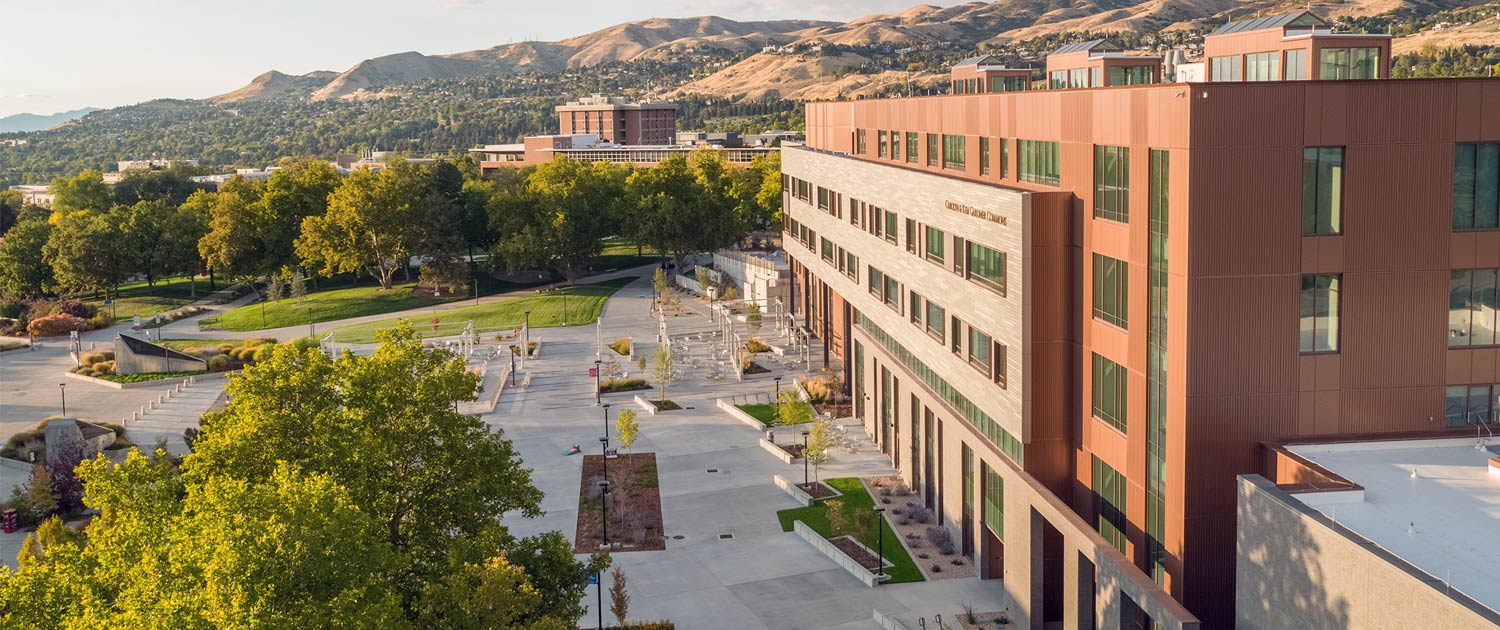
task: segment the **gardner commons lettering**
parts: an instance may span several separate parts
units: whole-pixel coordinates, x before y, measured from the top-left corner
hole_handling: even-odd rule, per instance
[[[974,207],[969,205],[956,202],[950,200],[945,202],[946,208],[953,211],[962,213],[1003,225],[1007,225],[1007,217],[1003,215],[980,209]]]

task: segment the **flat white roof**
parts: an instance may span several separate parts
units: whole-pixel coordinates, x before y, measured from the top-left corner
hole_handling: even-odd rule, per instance
[[[1490,474],[1487,460],[1500,454],[1500,440],[1490,439],[1483,450],[1476,450],[1476,437],[1423,440],[1289,445],[1285,448],[1365,488],[1362,501],[1318,501],[1315,494],[1293,494],[1342,525],[1354,531],[1491,609],[1500,610],[1500,545],[1493,539],[1500,530],[1500,477]]]

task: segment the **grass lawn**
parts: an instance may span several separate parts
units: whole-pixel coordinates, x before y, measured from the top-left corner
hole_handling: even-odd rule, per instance
[[[597,319],[606,300],[620,288],[637,278],[627,277],[594,284],[578,285],[539,294],[527,295],[485,304],[436,312],[440,331],[434,332],[429,328],[431,317],[423,317],[421,321],[412,321],[419,335],[434,336],[457,335],[462,327],[453,325],[472,322],[477,329],[490,330],[520,326],[526,318],[524,313],[530,311],[530,325],[535,328],[591,324]],[[394,327],[401,318],[393,318],[374,322],[344,326],[334,330],[335,340],[345,343],[366,343],[375,341],[375,331]]]
[[[632,241],[617,237],[612,237],[605,240],[600,254],[590,264],[591,273],[604,273],[658,263],[662,257],[648,247],[644,247],[639,250],[641,254],[637,255],[637,245]]]
[[[193,283],[196,283],[197,297],[201,299],[210,293],[207,278],[191,280],[186,278],[176,277],[157,281],[154,287],[148,287],[144,281],[120,285],[119,294],[113,306],[115,316],[119,321],[131,320],[135,315],[139,315],[144,319],[179,308],[193,301]],[[102,296],[82,300],[97,308],[102,313],[109,313],[112,307],[104,305]],[[216,286],[223,288],[226,284],[221,280]]]
[[[154,341],[158,345],[181,351],[186,349],[202,347],[216,347],[220,345],[227,344],[237,347],[244,345],[245,339],[213,339],[206,338],[202,339],[170,339]]]
[[[738,408],[745,412],[768,427],[773,425],[775,414],[775,405],[767,404],[751,404],[749,405],[739,405]]]
[[[208,330],[249,331],[290,326],[305,325],[310,321],[321,322],[399,311],[444,303],[454,298],[437,299],[411,296],[416,283],[409,283],[383,290],[376,285],[334,289],[310,293],[302,300],[287,298],[274,302],[249,304],[200,320],[200,329]]]
[[[186,376],[207,374],[207,372],[201,371],[175,371],[173,372],[145,373],[123,374],[109,374],[96,377],[101,379],[118,383],[132,383],[145,382]]]
[[[886,559],[894,564],[886,570],[891,577],[886,583],[920,582],[924,580],[922,573],[900,542],[898,536],[885,519],[879,519],[879,525],[884,531],[884,545],[881,551]],[[831,536],[831,527],[826,517],[827,508],[823,501],[808,507],[788,509],[777,512],[777,516],[784,531],[793,531],[793,521],[800,520],[825,537]],[[844,494],[837,499],[843,501],[846,509],[869,510],[874,509],[875,501],[865,489],[859,478],[846,477],[822,480],[827,484]],[[868,541],[860,537],[860,542],[874,550],[879,541],[878,535],[872,535]]]

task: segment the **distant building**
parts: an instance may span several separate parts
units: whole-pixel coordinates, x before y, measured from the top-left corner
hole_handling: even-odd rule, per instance
[[[398,157],[399,153],[386,151],[374,151],[366,154],[361,159],[348,163],[347,167],[342,160],[337,160],[333,163],[335,167],[341,169],[341,173],[359,169],[368,169],[374,171],[382,170],[392,158]],[[439,160],[432,158],[408,158],[404,160],[410,164],[429,165],[435,164]]]
[[[211,186],[216,190],[222,187],[224,183],[237,176],[256,181],[268,181],[279,167],[272,166],[262,169],[235,169],[235,173],[225,174],[219,174],[191,177],[190,181]]]
[[[711,146],[724,152],[724,156],[731,164],[748,165],[756,158],[779,151],[777,147],[763,146],[730,148],[713,145],[690,146],[679,144],[651,145],[623,145],[607,141],[594,134],[568,134],[526,137],[521,144],[485,145],[469,150],[480,158],[481,172],[488,173],[503,167],[519,167],[540,164],[563,156],[583,162],[597,162],[602,161],[647,166],[654,165],[673,155],[685,155],[702,146]]]
[[[1215,82],[1254,81],[1365,79],[1389,78],[1392,37],[1387,34],[1358,34],[1336,33],[1329,22],[1307,10],[1281,15],[1230,22],[1204,37],[1204,52],[1209,69],[1208,80]]]
[[[1162,58],[1158,56],[1132,55],[1126,54],[1120,46],[1107,40],[1099,39],[1062,46],[1046,57],[1046,69],[1049,89],[1066,89],[1151,84],[1160,82]]]
[[[145,160],[129,160],[117,162],[117,172],[103,173],[103,181],[107,184],[117,184],[128,172],[165,170],[174,166],[189,166],[194,167],[199,166],[199,161],[195,159],[149,159]]]
[[[1032,70],[1025,68],[1010,68],[1001,63],[996,57],[986,55],[967,58],[959,62],[950,68],[952,94],[977,94],[982,93],[1024,91],[1030,88]]]
[[[15,185],[10,187],[11,190],[19,191],[22,195],[24,204],[27,204],[50,208],[54,200],[55,196],[49,192],[50,187],[47,185]]]
[[[1236,588],[1236,627],[1242,630],[1293,628],[1350,628],[1463,629],[1496,628],[1500,620],[1500,549],[1482,537],[1495,531],[1500,512],[1500,448],[1472,436],[1461,438],[1414,439],[1267,445],[1268,476],[1244,475],[1238,481]]]
[[[625,145],[669,145],[674,142],[676,130],[675,121],[676,103],[663,100],[636,102],[627,97],[594,95],[555,107],[560,125],[560,135],[591,134],[611,143]]]

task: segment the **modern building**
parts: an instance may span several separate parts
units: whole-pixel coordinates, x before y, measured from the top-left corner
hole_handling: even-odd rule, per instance
[[[1236,627],[1242,630],[1294,628],[1491,629],[1500,625],[1500,549],[1477,536],[1500,523],[1500,450],[1486,431],[1478,437],[1353,442],[1331,441],[1268,446],[1268,476],[1248,475],[1240,477],[1236,585]]]
[[[840,361],[859,416],[880,447],[975,558],[983,577],[1000,578],[1023,628],[1060,620],[1075,628],[1150,620],[1165,627],[1230,628],[1235,622],[1237,475],[1267,473],[1264,442],[1422,432],[1474,434],[1473,421],[1491,421],[1492,385],[1500,381],[1500,342],[1494,309],[1500,254],[1500,83],[1497,79],[1323,80],[1160,84],[1150,68],[1129,86],[1084,72],[1090,88],[808,103],[806,144],[782,153],[785,224],[798,318]],[[1076,53],[1108,78],[1137,66],[1108,64],[1113,48],[1095,44]]]
[[[485,145],[469,150],[480,158],[481,173],[488,173],[503,167],[520,167],[544,163],[565,156],[570,159],[587,162],[603,161],[641,166],[652,166],[671,156],[685,156],[700,148],[706,147],[722,152],[730,164],[743,166],[748,165],[756,158],[778,152],[780,147],[762,146],[730,148],[709,144],[695,146],[678,144],[658,145],[622,145],[607,141],[594,134],[574,134],[525,137],[519,144]]]
[[[1117,44],[1101,39],[1065,45],[1057,49],[1046,58],[1046,71],[1049,89],[1064,89],[1148,84],[1161,82],[1162,57],[1156,56],[1126,54]]]
[[[950,68],[951,90],[952,94],[973,94],[995,92],[1025,91],[1031,87],[1032,70],[1025,68],[1010,68],[1000,62],[996,57],[987,55],[966,58]]]
[[[8,189],[20,192],[22,196],[22,200],[24,204],[40,206],[46,208],[50,208],[56,196],[50,192],[50,185],[13,185]]]
[[[1383,34],[1351,34],[1334,32],[1331,24],[1308,10],[1293,13],[1227,23],[1204,38],[1204,54],[1212,81],[1269,81],[1318,79],[1324,80],[1388,78],[1391,61],[1391,36]]]
[[[559,135],[598,135],[602,140],[621,145],[670,145],[674,143],[676,131],[675,116],[677,105],[672,101],[656,100],[637,102],[627,97],[596,94],[555,107],[560,125]]]

